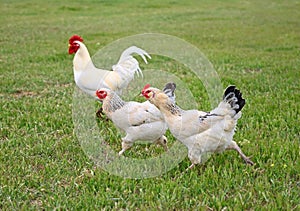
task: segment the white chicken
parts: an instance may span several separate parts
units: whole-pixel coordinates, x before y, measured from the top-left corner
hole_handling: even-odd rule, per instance
[[[119,60],[117,64],[112,66],[112,71],[108,70],[100,69],[95,67],[92,61],[88,50],[84,43],[82,38],[77,35],[73,35],[69,40],[69,54],[75,54],[73,61],[74,80],[77,86],[82,90],[93,97],[95,97],[95,90],[102,88],[107,88],[121,94],[123,89],[125,89],[132,80],[133,80],[135,73],[143,75],[138,62],[133,56],[131,55],[135,53],[141,56],[145,63],[147,63],[146,57],[151,59],[150,55],[146,52],[138,47],[132,46],[123,51]]]
[[[245,104],[245,101],[242,97],[242,93],[234,86],[230,86],[224,91],[223,101],[219,103],[218,107],[209,112],[205,112],[196,110],[184,110],[173,103],[165,93],[158,89],[151,87],[148,83],[142,91],[142,95],[158,108],[163,114],[169,129],[176,139],[183,143],[188,149],[188,156],[192,164],[189,169],[193,167],[197,164],[203,163],[208,154],[216,152],[221,152],[230,149],[236,150],[246,163],[252,165],[254,164],[248,157],[244,155],[242,151],[233,138],[237,121],[241,116],[241,110]]]
[[[167,145],[167,139],[164,135],[167,129],[167,126],[162,114],[155,106],[147,101],[141,103],[132,101],[128,102],[123,101],[115,92],[106,88],[102,88],[96,91],[96,96],[102,101],[103,105],[102,104],[103,113],[119,128],[126,132],[126,136],[122,138],[122,149],[119,153],[119,155],[123,154],[126,150],[132,147],[133,143],[139,140],[143,141],[147,141],[158,144],[163,146],[166,151],[168,150]],[[167,84],[164,89],[167,97],[168,95],[173,103],[174,97],[174,91],[176,86],[172,84]]]

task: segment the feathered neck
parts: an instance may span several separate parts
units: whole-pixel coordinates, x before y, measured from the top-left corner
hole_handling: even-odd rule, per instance
[[[159,93],[158,95],[150,100],[162,113],[166,115],[170,115],[181,116],[183,111],[180,107],[175,104],[167,95],[163,93]]]
[[[78,72],[83,71],[87,68],[87,65],[93,65],[92,61],[91,63],[91,58],[89,52],[87,48],[83,43],[78,41],[78,44],[81,46],[75,54],[73,61],[73,66],[74,72]]]
[[[166,108],[172,115],[181,116],[183,111],[185,111],[180,108],[180,107],[175,104],[171,102],[169,103],[167,103],[165,107],[166,107]]]
[[[111,92],[113,93],[110,93],[110,95],[106,97],[106,98],[103,102],[103,108],[104,112],[109,114],[110,113],[115,111],[121,108],[125,105],[126,102],[121,99],[115,92]]]

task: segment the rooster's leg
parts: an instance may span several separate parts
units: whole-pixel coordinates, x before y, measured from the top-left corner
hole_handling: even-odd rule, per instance
[[[245,155],[235,141],[232,141],[228,147],[227,146],[226,150],[236,150],[245,162],[250,165],[254,165],[254,164],[250,159],[250,158]]]

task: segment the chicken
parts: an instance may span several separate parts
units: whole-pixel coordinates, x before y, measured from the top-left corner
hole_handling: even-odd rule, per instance
[[[184,110],[174,104],[164,92],[147,84],[142,91],[142,95],[158,108],[162,113],[169,129],[175,138],[184,144],[188,149],[188,156],[192,164],[189,169],[193,167],[197,164],[203,163],[209,154],[226,150],[236,150],[246,163],[252,165],[254,164],[242,151],[233,138],[237,121],[241,116],[241,111],[246,102],[242,97],[242,93],[234,86],[228,86],[224,93],[223,99],[216,108],[209,112],[205,112],[196,110]]]
[[[122,138],[122,149],[119,153],[119,155],[123,154],[126,150],[130,148],[136,140],[147,141],[158,144],[163,146],[166,151],[168,150],[167,145],[167,139],[164,135],[167,129],[167,126],[161,113],[155,106],[148,101],[141,103],[132,101],[128,102],[123,101],[115,92],[106,88],[102,88],[96,91],[96,96],[102,101],[103,105],[102,104],[103,111],[110,120],[119,128],[126,132],[126,136]],[[173,103],[174,97],[174,91],[177,86],[170,85],[166,85],[165,90],[167,97],[168,95]]]
[[[107,88],[112,90],[118,93],[118,94],[122,94],[122,90],[126,88],[131,81],[133,80],[135,73],[143,75],[138,62],[138,61],[131,55],[135,53],[141,56],[145,63],[147,63],[146,57],[151,58],[148,53],[138,47],[132,46],[123,51],[119,60],[117,64],[112,66],[112,71],[96,68],[93,63],[87,48],[83,42],[83,39],[77,35],[73,35],[69,40],[69,54],[75,54],[73,61],[74,80],[77,86],[82,90],[91,96],[95,98],[95,90],[102,88]]]

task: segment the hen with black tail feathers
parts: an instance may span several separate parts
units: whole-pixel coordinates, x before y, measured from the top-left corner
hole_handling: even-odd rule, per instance
[[[178,106],[162,91],[156,88],[150,87],[150,85],[146,85],[142,91],[143,96],[153,104],[161,111],[168,126],[168,127],[175,138],[184,144],[188,149],[188,157],[192,163],[189,168],[193,167],[197,164],[203,163],[207,157],[207,154],[222,152],[225,150],[236,150],[242,158],[247,164],[253,165],[254,163],[245,155],[237,144],[233,139],[237,122],[237,121],[241,116],[241,111],[245,104],[245,99],[242,98],[242,93],[234,86],[230,86],[224,91],[223,99],[216,108],[208,112],[193,110],[183,110]]]

